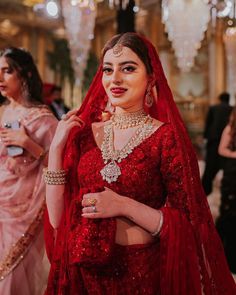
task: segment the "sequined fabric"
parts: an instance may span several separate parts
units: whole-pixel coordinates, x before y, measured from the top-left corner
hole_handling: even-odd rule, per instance
[[[117,181],[109,184],[102,179],[100,172],[104,165],[100,150],[95,142],[91,129],[86,129],[79,141],[80,158],[77,169],[77,180],[80,185],[80,190],[71,203],[70,216],[70,228],[66,240],[68,268],[64,278],[60,278],[60,268],[58,260],[53,260],[47,294],[81,295],[85,294],[94,295],[110,294],[119,295],[147,294],[154,295],[162,294],[171,295],[201,295],[202,283],[206,284],[205,294],[229,295],[233,294],[229,287],[222,287],[219,293],[212,282],[201,282],[200,269],[201,265],[199,259],[195,233],[188,219],[189,214],[186,202],[187,194],[183,185],[183,169],[184,163],[179,152],[178,145],[170,124],[164,124],[134,149],[132,153],[118,164],[122,173]],[[104,186],[108,187],[121,195],[127,196],[154,208],[161,208],[164,215],[164,224],[160,236],[153,244],[141,245],[119,246],[115,242],[116,223],[115,218],[90,220],[81,217],[81,201],[84,193],[103,190]],[[181,282],[176,293],[176,283],[167,285],[163,289],[162,285],[165,281],[167,276],[171,282]]]

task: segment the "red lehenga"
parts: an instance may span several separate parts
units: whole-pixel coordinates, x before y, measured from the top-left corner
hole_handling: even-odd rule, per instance
[[[174,103],[172,95],[165,78],[157,53],[149,41],[141,37],[147,46],[155,77],[158,97],[151,109],[146,110],[153,117],[165,122],[162,126],[135,148],[132,153],[119,164],[122,173],[116,182],[109,184],[102,180],[100,171],[104,166],[100,151],[94,140],[91,128],[91,122],[98,121],[106,103],[106,97],[101,82],[102,71],[100,67],[81,108],[78,113],[86,123],[85,127],[81,130],[73,129],[68,140],[64,160],[64,168],[69,170],[68,181],[65,190],[65,212],[54,244],[52,229],[46,219],[45,232],[48,253],[51,263],[51,267],[46,294],[51,295],[131,295],[135,294],[166,295],[236,295],[236,289],[235,284],[228,269],[221,244],[215,229],[205,197],[201,186],[196,158],[185,128]],[[102,191],[105,185],[121,195],[127,196],[152,207],[161,209],[164,216],[164,222],[160,235],[153,243],[142,245],[120,246],[115,243],[116,223],[116,218],[89,220],[81,217],[81,198],[84,193]]]

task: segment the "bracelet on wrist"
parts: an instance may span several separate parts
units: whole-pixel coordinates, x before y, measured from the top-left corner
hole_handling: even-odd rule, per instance
[[[161,210],[158,210],[158,211],[160,215],[159,225],[158,226],[156,231],[151,233],[152,236],[154,237],[158,235],[159,235],[160,232],[163,224],[164,218],[163,219],[163,214]]]
[[[48,168],[46,168],[43,170],[44,174],[44,180],[46,184],[51,185],[59,185],[66,184],[67,180],[67,171],[65,170],[58,170],[54,171],[52,170],[48,170]]]

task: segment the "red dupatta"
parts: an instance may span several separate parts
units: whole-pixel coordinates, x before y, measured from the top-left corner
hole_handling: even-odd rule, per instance
[[[187,132],[174,101],[155,48],[148,40],[140,36],[147,47],[153,71],[157,93],[157,97],[152,106],[147,110],[151,116],[161,121],[170,123],[174,131],[176,141],[181,153],[183,168],[183,181],[184,190],[188,193],[181,199],[167,199],[166,206],[162,209],[164,216],[164,222],[160,237],[161,253],[161,295],[189,295],[193,294],[218,295],[236,295],[236,287],[227,265],[221,243],[217,234],[201,184],[196,156]],[[70,213],[69,211],[70,203],[79,190],[77,179],[77,168],[79,157],[78,143],[81,130],[73,128],[69,136],[64,155],[64,168],[69,170],[69,181],[65,189],[65,212],[58,233],[58,241],[54,247],[50,226],[47,221],[45,234],[49,256],[54,261],[50,273],[48,290],[54,288],[53,281],[55,282],[55,272],[57,277],[57,293],[49,292],[47,294],[66,294],[66,289],[69,282],[66,271],[68,261],[66,239],[66,234],[69,228]],[[106,105],[107,99],[102,83],[102,66],[100,66],[78,113],[81,119],[88,125],[101,119],[101,115]],[[190,262],[196,264],[190,266]]]

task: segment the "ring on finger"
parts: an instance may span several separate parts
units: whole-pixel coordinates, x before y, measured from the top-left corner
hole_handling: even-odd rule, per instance
[[[96,213],[97,211],[96,206],[94,205],[92,206],[91,206],[93,213]]]
[[[89,205],[94,206],[97,202],[97,200],[95,199],[90,199],[88,200],[89,204]]]

